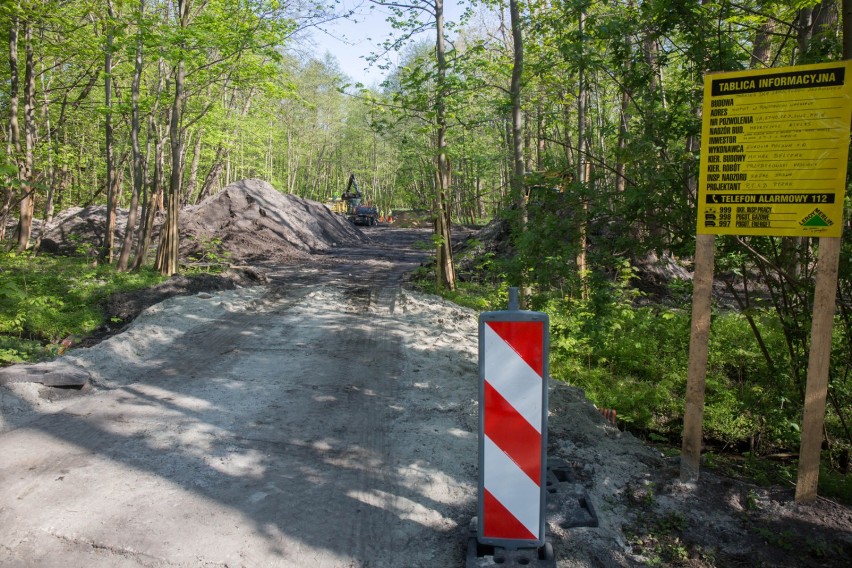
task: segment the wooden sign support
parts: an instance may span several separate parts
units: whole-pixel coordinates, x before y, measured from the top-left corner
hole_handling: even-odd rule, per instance
[[[715,235],[705,234],[698,234],[696,240],[695,268],[694,272],[692,317],[688,369],[680,475],[681,482],[694,483],[698,481],[702,438],[704,400],[711,315],[712,286],[714,270]]]
[[[800,454],[795,499],[797,503],[811,502],[816,499],[828,382],[832,341],[832,332],[835,307],[841,239],[834,237],[819,238],[819,258],[816,271],[815,294],[808,368],[800,448]]]
[[[819,259],[816,272],[815,295],[800,448],[800,454],[795,499],[797,503],[808,503],[816,499],[831,353],[841,239],[833,236],[819,239]],[[699,477],[706,373],[707,369],[715,243],[714,235],[698,234],[696,245],[691,332],[680,472],[681,482],[696,483]]]

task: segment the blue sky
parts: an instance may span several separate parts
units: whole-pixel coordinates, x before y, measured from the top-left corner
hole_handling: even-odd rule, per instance
[[[381,7],[375,6],[366,0],[342,0],[341,5],[346,9],[353,9],[357,13],[350,19],[341,19],[322,26],[327,31],[314,30],[311,35],[317,46],[313,56],[322,60],[325,53],[329,53],[337,59],[341,70],[355,81],[361,82],[368,86],[374,86],[381,82],[386,72],[375,66],[370,68],[364,57],[377,50],[379,45],[386,39],[392,27],[385,21],[387,16]],[[454,20],[462,13],[464,0],[445,0],[445,19]],[[434,31],[430,31],[428,38],[434,38]],[[395,55],[392,61],[396,62]]]

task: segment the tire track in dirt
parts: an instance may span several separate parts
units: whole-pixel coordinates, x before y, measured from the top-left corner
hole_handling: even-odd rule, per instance
[[[351,365],[353,386],[368,396],[349,400],[355,405],[347,412],[352,418],[352,430],[357,433],[355,444],[365,450],[370,457],[370,464],[362,469],[355,485],[343,488],[346,493],[365,506],[356,509],[357,520],[351,524],[351,530],[346,536],[357,560],[366,565],[384,551],[393,551],[392,533],[395,528],[384,511],[397,509],[394,497],[395,493],[389,485],[393,482],[389,466],[394,463],[391,443],[388,438],[389,426],[394,417],[390,407],[397,398],[401,353],[399,341],[392,338],[388,327],[382,321],[389,311],[386,307],[374,301],[376,289],[358,289],[350,299],[357,315],[367,319],[364,334]]]

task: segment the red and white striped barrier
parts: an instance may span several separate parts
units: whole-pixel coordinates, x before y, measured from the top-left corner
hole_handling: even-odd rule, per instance
[[[547,368],[548,318],[546,314],[514,310],[506,312],[492,312],[480,315],[480,474],[478,540],[482,543],[505,547],[537,547],[544,544],[544,528],[546,457]]]

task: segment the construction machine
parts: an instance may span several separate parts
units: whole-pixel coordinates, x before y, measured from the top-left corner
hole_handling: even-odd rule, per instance
[[[373,226],[378,224],[379,217],[378,210],[375,206],[367,205],[362,205],[362,200],[363,196],[359,188],[354,174],[350,174],[347,187],[341,197],[340,201],[335,201],[329,206],[333,211],[346,216],[349,221],[357,225],[364,225]]]

